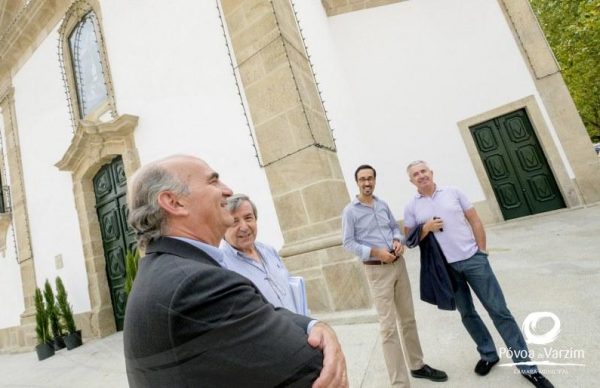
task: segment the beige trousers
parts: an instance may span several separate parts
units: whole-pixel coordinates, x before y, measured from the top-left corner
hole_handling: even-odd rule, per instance
[[[404,258],[402,256],[393,263],[382,265],[364,265],[366,273],[378,315],[383,352],[391,385],[395,387],[410,387],[408,371],[406,366],[405,355],[408,360],[408,365],[411,370],[418,370],[424,365],[422,351],[416,325],[410,283]]]

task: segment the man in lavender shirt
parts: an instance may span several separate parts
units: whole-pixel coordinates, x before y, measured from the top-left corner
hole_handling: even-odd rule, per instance
[[[390,381],[393,387],[410,387],[406,363],[410,366],[412,376],[416,378],[424,378],[434,381],[446,381],[448,378],[445,372],[432,368],[424,363],[423,356],[416,325],[410,283],[404,259],[402,255],[404,250],[403,239],[398,225],[387,204],[373,194],[376,183],[376,170],[368,165],[360,165],[355,172],[355,179],[360,192],[355,199],[345,207],[342,217],[343,244],[346,249],[358,256],[364,266],[378,315],[383,352]],[[398,321],[402,340],[398,336]]]
[[[418,225],[422,225],[421,240],[429,233],[433,233],[441,248],[449,265],[449,274],[456,283],[455,298],[457,308],[461,315],[463,324],[476,344],[481,358],[474,371],[481,376],[487,375],[491,369],[499,360],[495,345],[488,330],[475,309],[471,294],[471,287],[489,314],[495,326],[508,348],[512,350],[513,360],[524,377],[537,387],[552,388],[552,384],[538,371],[537,366],[530,362],[526,342],[514,318],[508,308],[501,288],[490,266],[486,249],[486,234],[482,223],[476,211],[463,192],[453,187],[445,187],[436,185],[433,180],[433,172],[424,161],[419,160],[408,164],[407,171],[410,180],[417,188],[417,193],[407,205],[404,214],[404,234]]]

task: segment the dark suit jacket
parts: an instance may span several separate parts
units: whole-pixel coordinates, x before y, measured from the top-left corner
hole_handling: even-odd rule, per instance
[[[456,305],[454,295],[454,290],[456,287],[449,273],[448,264],[439,244],[433,233],[428,233],[421,241],[420,236],[423,225],[421,224],[412,229],[407,236],[407,245],[409,248],[420,247],[420,261],[421,265],[420,274],[420,294],[421,300],[438,306],[439,309],[448,310],[456,310]]]
[[[310,347],[307,342],[306,327],[311,319],[283,309],[276,309],[267,302],[251,281],[242,276],[221,267],[203,251],[183,241],[162,237],[148,244],[145,258],[141,259],[135,281],[127,302],[123,334],[126,368],[130,387],[244,387],[309,386],[321,371],[323,357],[321,352]]]

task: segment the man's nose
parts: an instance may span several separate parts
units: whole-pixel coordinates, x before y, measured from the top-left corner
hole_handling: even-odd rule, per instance
[[[221,182],[221,188],[222,192],[225,197],[229,197],[233,195],[233,193],[231,189],[225,184]]]

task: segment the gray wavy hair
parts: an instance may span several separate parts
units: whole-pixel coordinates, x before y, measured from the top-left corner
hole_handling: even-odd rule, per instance
[[[253,212],[255,218],[257,219],[257,210],[255,204],[250,199],[247,195],[239,193],[233,195],[228,198],[227,199],[227,207],[230,212],[236,211],[241,205],[243,201],[247,201],[251,205]]]
[[[163,166],[162,161],[157,161],[144,166],[135,173],[130,181],[127,198],[129,211],[128,222],[137,233],[138,248],[144,249],[149,242],[163,235],[166,224],[166,216],[163,210],[158,203],[158,197],[161,192],[169,191],[179,195],[189,195],[189,186],[184,182],[175,174]]]
[[[421,164],[425,165],[428,169],[430,169],[428,164],[426,161],[420,160],[416,160],[411,162],[410,162],[406,168],[406,172],[408,173],[411,167]]]

